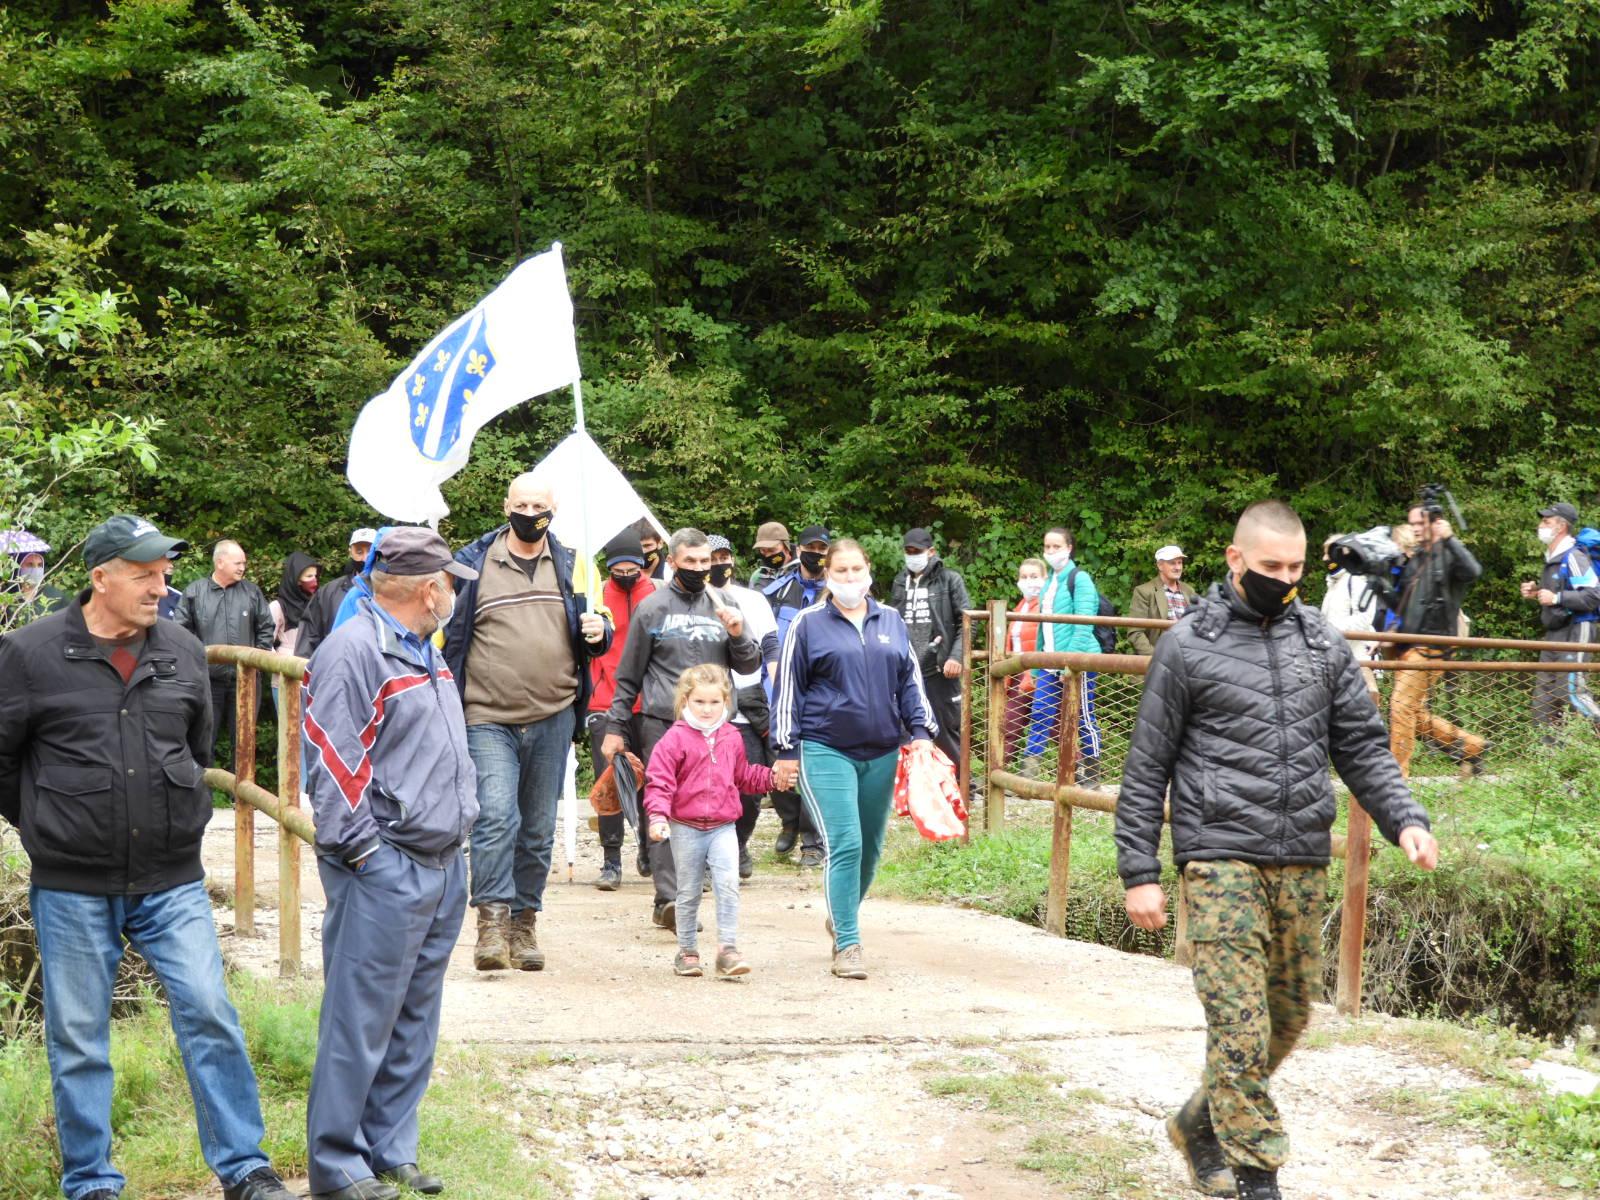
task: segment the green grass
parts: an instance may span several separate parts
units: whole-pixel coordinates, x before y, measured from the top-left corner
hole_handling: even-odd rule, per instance
[[[212,1179],[199,1151],[191,1101],[164,1007],[151,997],[136,1015],[114,1022],[113,1162],[128,1176],[127,1200],[170,1200],[206,1187]],[[457,1200],[517,1200],[550,1196],[555,1180],[552,1169],[526,1154],[529,1148],[495,1114],[511,1103],[511,1092],[486,1058],[462,1050],[441,1052],[432,1085],[421,1110],[421,1156],[425,1169],[442,1174]],[[305,1100],[316,1049],[317,998],[313,990],[236,975],[229,980],[261,1091],[267,1135],[265,1148],[282,1175],[291,1176],[305,1171]],[[0,1156],[0,1195],[12,1200],[55,1200],[58,1195],[58,1168],[47,1062],[36,1034],[0,1046],[0,1128],[5,1128],[5,1151]]]

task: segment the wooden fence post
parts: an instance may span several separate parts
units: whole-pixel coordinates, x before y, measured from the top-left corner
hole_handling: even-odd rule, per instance
[[[988,676],[987,735],[987,766],[990,773],[1004,769],[1006,679]],[[1005,601],[992,599],[988,606],[988,656],[985,666],[986,672],[1005,655]],[[986,834],[1003,828],[1005,820],[1005,791],[986,777],[985,784],[984,825]]]
[[[1071,803],[1059,797],[1059,787],[1076,784],[1081,677],[1074,670],[1060,673],[1061,695],[1059,707],[1057,786],[1058,794],[1054,804],[1050,866],[1045,925],[1047,931],[1059,937],[1065,937],[1067,900],[1070,880],[1070,856],[1073,816]]]
[[[278,889],[280,978],[295,978],[299,975],[301,936],[300,840],[281,820],[278,826],[279,885]],[[279,795],[283,813],[298,810],[301,787],[301,728],[302,680],[284,677],[281,684],[277,744]]]
[[[237,936],[253,936],[255,932],[254,912],[255,898],[254,873],[254,810],[249,804],[234,798],[235,842],[235,932]],[[236,668],[236,700],[233,744],[235,777],[241,781],[255,782],[256,769],[256,726],[258,677],[256,669],[240,663]]]
[[[1342,906],[1338,972],[1336,986],[1336,1008],[1341,1013],[1352,1016],[1359,1015],[1362,1003],[1363,950],[1367,909],[1370,860],[1371,818],[1351,794],[1349,803],[1345,855],[1345,879]]]

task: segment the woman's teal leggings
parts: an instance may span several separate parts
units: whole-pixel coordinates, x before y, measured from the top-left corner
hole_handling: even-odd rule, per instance
[[[859,944],[858,909],[873,879],[885,839],[898,760],[898,751],[865,761],[856,760],[816,741],[800,742],[800,791],[813,823],[821,833],[824,851],[824,891],[829,914],[834,924],[836,947]]]

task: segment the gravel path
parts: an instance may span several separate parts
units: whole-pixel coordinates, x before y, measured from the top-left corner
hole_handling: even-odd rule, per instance
[[[671,973],[672,938],[648,925],[649,883],[631,874],[620,893],[593,890],[598,851],[587,837],[574,883],[553,879],[539,931],[550,965],[541,973],[473,971],[470,923],[452,961],[444,1002],[443,1040],[487,1048],[518,1100],[502,1117],[526,1131],[529,1152],[555,1164],[569,1194],[582,1198],[849,1197],[858,1200],[972,1197],[1193,1196],[1161,1130],[1161,1115],[1192,1088],[1203,1056],[1203,1019],[1186,971],[1161,961],[1056,938],[1014,922],[959,909],[872,900],[862,912],[870,980],[846,983],[830,977],[818,875],[762,864],[742,895],[741,944],[755,971],[742,982],[676,979]],[[1456,1069],[1418,1060],[1382,1044],[1382,1019],[1371,1038],[1350,1041],[1346,1021],[1321,1008],[1311,1041],[1287,1062],[1275,1090],[1294,1136],[1295,1156],[1281,1177],[1286,1196],[1299,1200],[1533,1200],[1560,1195],[1502,1164],[1466,1130],[1426,1124],[1394,1094],[1444,1094],[1478,1082]],[[1045,1122],[991,1111],[970,1095],[931,1096],[927,1082],[943,1074],[1045,1073],[1072,1103]],[[1064,1122],[1075,1137],[1122,1149],[1137,1185],[1107,1183],[1087,1157],[1080,1175],[1054,1180],[1017,1166],[1033,1137]],[[255,937],[233,937],[231,910],[218,911],[225,949],[241,967],[277,974],[276,914],[262,907]],[[232,882],[232,814],[219,812],[208,836],[208,862],[218,883]],[[306,856],[305,973],[316,974],[321,897]],[[263,818],[257,834],[258,891],[264,903],[275,899],[275,832]]]

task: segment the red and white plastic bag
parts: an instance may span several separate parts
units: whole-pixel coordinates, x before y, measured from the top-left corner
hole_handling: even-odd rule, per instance
[[[913,743],[901,747],[893,794],[894,812],[909,817],[923,838],[935,841],[953,840],[964,836],[967,811],[959,786],[955,766],[944,752],[930,743]]]

